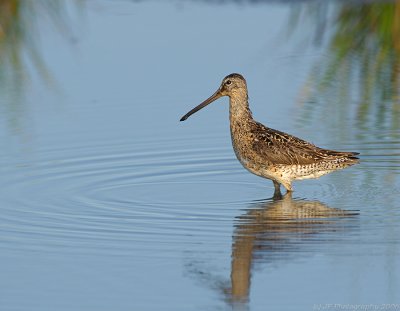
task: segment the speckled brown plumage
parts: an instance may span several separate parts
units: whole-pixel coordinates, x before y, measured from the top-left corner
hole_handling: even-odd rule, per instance
[[[281,183],[288,191],[292,191],[291,181],[312,178],[317,178],[323,175],[358,163],[357,152],[341,152],[320,148],[304,140],[280,131],[269,128],[254,120],[249,107],[246,80],[239,74],[231,74],[224,78],[218,90],[209,98],[182,117],[181,121],[186,120],[189,116],[222,96],[230,96],[230,125],[233,148],[238,159],[247,170],[259,176],[270,179],[274,182],[275,190],[279,191]]]

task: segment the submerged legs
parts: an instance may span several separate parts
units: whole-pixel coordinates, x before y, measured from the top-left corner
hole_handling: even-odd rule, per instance
[[[282,198],[282,194],[280,189],[280,185],[277,181],[273,180],[274,188],[275,188],[273,197],[274,199],[278,199]]]
[[[274,198],[278,198],[282,197],[282,194],[280,188],[280,183],[274,180],[272,180],[274,185],[275,190],[274,191]],[[290,184],[285,183],[284,185],[282,182],[282,184],[285,188],[287,191],[287,193],[291,193],[293,190]]]

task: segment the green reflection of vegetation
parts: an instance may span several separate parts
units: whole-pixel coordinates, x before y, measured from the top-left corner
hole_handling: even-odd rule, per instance
[[[396,132],[400,127],[400,1],[395,2],[375,3],[345,3],[341,2],[330,6],[325,3],[311,4],[295,17],[298,22],[308,16],[317,17],[317,20],[329,20],[334,21],[324,28],[317,23],[317,39],[325,35],[330,38],[327,47],[327,57],[317,62],[313,69],[308,87],[311,91],[305,99],[310,105],[324,101],[328,104],[341,105],[347,105],[346,109],[340,108],[345,112],[340,116],[345,119],[350,113],[350,104],[356,102],[355,115],[359,128],[363,129],[370,127]],[[312,107],[305,111],[311,111]]]
[[[20,120],[25,112],[26,94],[34,77],[49,85],[55,86],[55,82],[47,65],[40,51],[40,31],[39,23],[46,19],[58,30],[63,34],[69,33],[70,29],[68,26],[67,13],[72,6],[81,8],[83,1],[47,0],[0,0],[0,109],[5,110],[7,118],[14,130],[18,130],[20,126]]]

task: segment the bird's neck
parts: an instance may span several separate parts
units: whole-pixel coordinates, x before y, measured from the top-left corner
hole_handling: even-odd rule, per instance
[[[245,124],[252,120],[252,113],[249,107],[248,100],[247,92],[242,92],[235,94],[235,96],[231,96],[230,99],[230,120],[231,124],[240,124],[241,126],[245,126]]]

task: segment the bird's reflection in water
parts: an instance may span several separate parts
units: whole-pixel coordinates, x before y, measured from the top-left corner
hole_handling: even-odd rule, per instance
[[[353,227],[354,223],[349,221],[359,214],[354,211],[347,211],[329,207],[318,201],[309,201],[301,199],[292,199],[291,192],[283,196],[276,194],[272,199],[260,201],[252,204],[244,215],[237,217],[233,236],[231,270],[231,283],[230,288],[225,288],[223,292],[226,300],[234,306],[245,308],[249,297],[252,265],[257,261],[270,262],[275,262],[293,259],[304,248],[311,243],[327,243],[335,236],[321,234],[330,232],[336,234],[349,230]]]
[[[245,213],[235,219],[232,248],[230,281],[224,280],[210,272],[209,268],[199,268],[197,263],[193,262],[187,265],[187,272],[203,284],[222,295],[222,299],[234,310],[249,310],[248,302],[250,293],[252,268],[258,264],[265,264],[275,267],[280,264],[298,259],[306,254],[316,253],[325,249],[335,247],[335,241],[341,244],[345,235],[357,228],[358,224],[358,212],[329,207],[322,202],[293,198],[290,192],[282,196],[278,191],[272,198],[254,202],[247,207]]]

